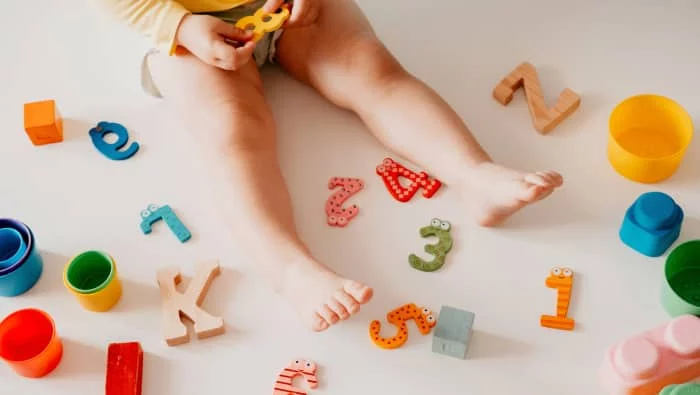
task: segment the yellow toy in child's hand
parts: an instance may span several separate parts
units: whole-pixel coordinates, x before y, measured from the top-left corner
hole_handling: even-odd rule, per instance
[[[267,33],[280,29],[290,16],[290,11],[288,5],[283,5],[274,13],[266,13],[262,8],[256,11],[253,15],[242,18],[236,23],[236,27],[243,30],[250,31],[253,33],[252,41],[257,42]]]

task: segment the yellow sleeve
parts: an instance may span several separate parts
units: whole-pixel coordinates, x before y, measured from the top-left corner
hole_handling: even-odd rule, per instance
[[[128,26],[140,33],[145,35],[153,41],[154,46],[163,52],[173,55],[176,48],[176,34],[181,21],[190,11],[176,1],[172,0],[97,0],[99,4],[119,20],[126,22]]]

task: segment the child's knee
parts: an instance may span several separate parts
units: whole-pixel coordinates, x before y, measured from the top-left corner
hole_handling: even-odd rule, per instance
[[[351,49],[348,55],[350,60],[352,71],[356,72],[357,77],[374,84],[381,83],[405,75],[405,70],[398,61],[385,46],[384,44],[375,37],[364,37],[356,40],[350,47]]]
[[[257,152],[273,150],[275,146],[275,139],[274,122],[270,113],[265,105],[243,100],[227,100],[219,103],[198,109],[200,113],[199,118],[203,120],[202,124],[209,126],[200,130],[203,138],[212,138],[214,143],[218,148],[229,152],[233,151],[238,154],[253,154]]]

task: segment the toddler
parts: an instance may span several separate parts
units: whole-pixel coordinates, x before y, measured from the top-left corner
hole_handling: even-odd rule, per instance
[[[354,112],[389,150],[409,160],[460,193],[471,217],[481,226],[496,226],[522,207],[546,197],[563,182],[560,174],[550,171],[531,173],[510,169],[494,163],[472,135],[461,119],[438,94],[404,69],[377,37],[366,17],[353,0],[294,0],[290,16],[282,30],[267,34],[257,42],[251,41],[252,34],[235,28],[235,22],[261,8],[272,14],[284,4],[283,0],[95,0],[118,18],[153,41],[155,47],[143,58],[142,85],[150,95],[163,98],[192,132],[198,133],[209,158],[214,162],[211,170],[221,181],[216,183],[225,202],[224,215],[241,243],[250,249],[250,254],[276,291],[293,304],[304,324],[314,331],[322,331],[354,314],[371,299],[373,292],[367,285],[343,277],[316,260],[296,232],[290,199],[277,159],[275,124],[263,92],[259,68],[269,62],[276,62],[296,79],[312,87],[337,106]]]

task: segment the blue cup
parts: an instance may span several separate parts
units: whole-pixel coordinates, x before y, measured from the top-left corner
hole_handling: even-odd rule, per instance
[[[5,266],[0,267],[0,296],[12,297],[20,295],[26,292],[34,286],[38,281],[43,271],[43,262],[37,248],[33,234],[28,226],[18,221],[10,219],[0,219],[0,229],[11,229],[18,232],[25,247],[23,253],[12,254],[20,257]]]
[[[0,268],[5,268],[11,266],[19,261],[26,251],[27,247],[21,234],[16,230],[12,228],[0,228]]]

